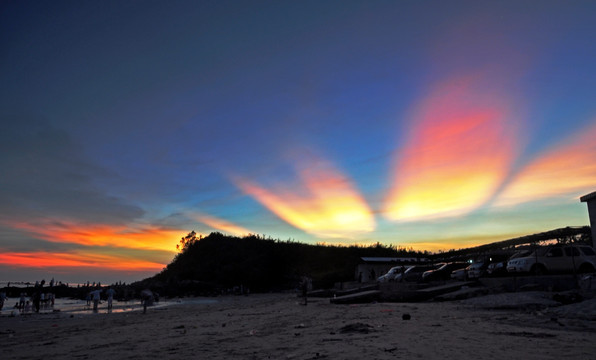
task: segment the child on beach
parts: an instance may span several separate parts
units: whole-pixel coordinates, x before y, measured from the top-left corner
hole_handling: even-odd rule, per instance
[[[26,302],[24,306],[24,310],[23,314],[27,315],[30,314],[31,314],[32,310],[31,305],[29,301],[26,301]]]

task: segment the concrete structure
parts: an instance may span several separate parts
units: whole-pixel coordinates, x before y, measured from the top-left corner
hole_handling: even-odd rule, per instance
[[[580,199],[581,202],[586,202],[588,207],[588,212],[591,226],[592,246],[596,248],[596,192],[592,192],[592,193],[582,196]]]

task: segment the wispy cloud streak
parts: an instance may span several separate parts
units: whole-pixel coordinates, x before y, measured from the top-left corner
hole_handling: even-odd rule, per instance
[[[225,220],[221,219],[211,216],[203,214],[199,214],[194,216],[198,221],[215,229],[237,236],[244,236],[253,232],[245,228]]]
[[[596,121],[591,126],[578,132],[569,138],[539,156],[531,162],[518,174],[513,179],[495,201],[496,206],[509,206],[532,201],[560,196],[578,196],[585,192],[593,191],[596,184]]]

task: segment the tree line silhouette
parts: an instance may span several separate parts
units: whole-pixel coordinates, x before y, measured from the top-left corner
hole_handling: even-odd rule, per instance
[[[311,277],[314,287],[319,288],[331,287],[337,282],[354,280],[354,272],[362,257],[426,257],[428,253],[378,243],[368,246],[355,245],[345,246],[301,243],[290,240],[285,241],[268,238],[258,235],[250,235],[243,237],[228,236],[215,231],[204,238],[193,231],[181,239],[177,247],[180,251],[171,262],[158,274],[141,282],[145,285],[160,291],[165,295],[184,294],[192,295],[216,293],[239,288],[257,292],[277,291],[296,288],[303,276]]]

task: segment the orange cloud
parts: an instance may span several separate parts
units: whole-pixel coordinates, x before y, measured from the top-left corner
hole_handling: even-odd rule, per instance
[[[268,190],[247,180],[236,180],[237,185],[247,194],[253,197],[275,214],[290,224],[309,233],[322,237],[351,237],[357,234],[374,231],[375,223],[372,213],[364,199],[356,190],[349,180],[329,165],[320,161],[308,168],[300,171],[300,183],[291,189],[285,188],[279,188],[275,190]]]
[[[498,206],[507,206],[552,197],[568,195],[579,196],[586,192],[592,192],[596,184],[596,123],[579,132],[559,145],[540,156],[524,168],[509,184],[494,203]]]
[[[503,96],[478,79],[471,78],[456,78],[434,87],[430,94],[415,107],[410,120],[412,126],[406,146],[400,153],[394,173],[394,184],[385,202],[384,212],[388,219],[400,221],[419,220],[461,215],[467,213],[488,201],[504,180],[516,153],[516,142],[507,119],[511,116],[509,106],[503,100]]]
[[[215,229],[237,236],[244,236],[252,233],[250,230],[221,219],[206,215],[196,215],[196,219],[201,222]]]
[[[175,245],[181,237],[185,235],[185,232],[180,230],[166,230],[151,226],[130,227],[120,226],[110,226],[102,224],[77,224],[72,222],[62,221],[48,222],[50,221],[41,221],[37,222],[12,222],[7,224],[13,228],[24,230],[41,238],[50,242],[69,243],[74,243],[89,246],[108,246],[137,249],[158,250],[163,250],[171,252],[175,252]]]
[[[92,254],[64,253],[36,252],[29,253],[0,253],[0,264],[10,265],[15,267],[38,268],[68,267],[97,268],[104,270],[135,271],[143,272],[150,271],[159,271],[165,266],[163,264],[131,258],[127,258],[115,256]]]

